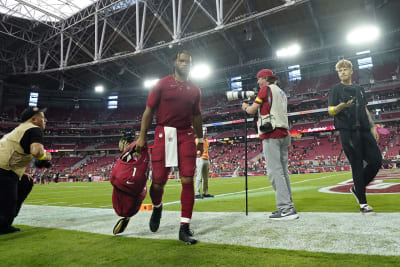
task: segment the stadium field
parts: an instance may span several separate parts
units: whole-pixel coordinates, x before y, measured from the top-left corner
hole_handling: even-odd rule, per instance
[[[143,211],[132,219],[126,231],[120,236],[111,236],[112,228],[119,217],[112,211],[111,200],[112,187],[109,182],[89,183],[65,183],[36,185],[15,222],[21,228],[21,232],[0,237],[0,266],[75,266],[90,265],[119,266],[123,265],[138,266],[234,266],[243,265],[266,266],[362,266],[398,266],[400,262],[400,233],[399,184],[400,172],[396,170],[382,170],[368,190],[369,203],[377,212],[377,216],[363,216],[357,212],[359,207],[348,190],[351,173],[345,172],[297,175],[291,175],[294,202],[301,219],[291,222],[270,222],[267,217],[275,208],[274,193],[266,177],[249,177],[249,215],[245,216],[244,178],[217,178],[210,181],[210,192],[217,197],[196,201],[192,227],[201,243],[189,248],[177,240],[177,234],[180,205],[180,183],[171,179],[167,184],[164,197],[165,209],[159,232],[150,233],[147,225],[151,212]],[[151,203],[148,196],[143,203]]]
[[[347,172],[332,173],[291,175],[293,197],[297,210],[303,212],[357,212],[358,208],[353,197],[348,191],[344,194],[333,194],[320,192],[319,189],[335,185],[351,179],[351,173]],[[112,185],[108,182],[95,182],[91,183],[65,183],[36,185],[24,204],[40,205],[82,207],[101,208],[112,208],[111,201]],[[210,179],[210,192],[216,196],[215,198],[196,201],[195,211],[228,212],[236,212],[245,211],[245,184],[243,176],[236,178],[220,178]],[[275,194],[266,176],[248,177],[249,203],[249,212],[255,212],[275,211]],[[369,203],[379,212],[400,212],[398,204],[400,200],[400,194],[373,194],[368,196]],[[166,186],[163,202],[167,204],[164,210],[180,210],[180,198],[181,186],[179,181],[170,180]],[[386,173],[392,173],[395,177],[400,176],[400,172],[394,171],[381,171],[375,180],[379,180]],[[399,180],[391,179],[385,179],[381,182],[399,184]],[[151,203],[148,194],[143,203]]]

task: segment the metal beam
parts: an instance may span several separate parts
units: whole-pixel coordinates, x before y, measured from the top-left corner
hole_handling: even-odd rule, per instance
[[[22,0],[11,2],[7,0],[0,0],[0,6],[3,10],[7,10],[4,16],[14,16],[16,15],[25,19],[39,22],[50,27],[54,27],[56,23],[53,21],[58,19],[56,15],[41,9],[38,7],[30,3],[28,3]],[[40,12],[40,16],[37,16],[36,12]]]
[[[261,22],[261,19],[256,19],[255,22],[258,30],[259,30],[267,44],[272,48],[272,46],[268,33],[267,29],[264,23]],[[244,3],[246,3],[247,10],[250,12],[255,12],[257,9],[255,0],[248,0]]]
[[[245,58],[244,50],[239,46],[237,42],[233,36],[224,31],[225,32],[221,32],[221,34],[223,37],[233,49],[236,53],[238,55],[239,61],[240,64],[244,62]]]
[[[301,5],[309,1],[310,0],[293,0],[282,5],[266,10],[249,15],[238,20],[223,24],[218,27],[210,29],[188,36],[183,37],[177,40],[171,40],[170,42],[166,42],[162,44],[157,44],[150,47],[146,47],[139,51],[130,52],[122,55],[118,55],[100,59],[96,61],[92,61],[81,63],[79,63],[61,68],[57,68],[47,69],[40,71],[28,72],[31,73],[42,73],[86,67],[92,66],[97,64],[115,61],[127,58],[136,56],[140,54],[147,53],[157,50],[165,48],[172,44],[172,45],[177,41],[181,42],[181,43],[190,41],[207,36],[211,34],[218,33],[225,30],[250,22],[266,16],[280,12],[288,8],[296,6]],[[157,18],[160,22],[165,21],[161,18],[159,14],[154,14],[155,10],[149,5],[149,9]]]
[[[315,14],[314,15],[314,10],[311,2],[308,2],[306,5],[309,12],[311,16],[314,26],[318,32],[320,45],[322,48],[325,44],[324,39],[321,32],[320,27],[319,21]]]
[[[37,39],[38,34],[34,32],[8,22],[4,22],[6,21],[2,19],[0,21],[0,33],[2,33],[20,40],[24,41],[33,45],[37,45],[38,44]]]
[[[224,23],[225,22],[229,21],[229,20],[235,13],[240,6],[243,2],[243,0],[236,0],[233,4],[230,9],[227,13],[225,18],[223,18]],[[221,1],[221,6],[222,4],[222,0]]]
[[[239,44],[235,37],[231,35],[228,31],[221,31],[220,33],[225,40],[232,48],[238,56],[239,62],[239,63],[243,63],[246,57],[244,50]],[[223,10],[222,12],[223,7],[222,2],[221,0],[216,0],[217,22],[217,28],[222,28],[224,20],[223,15]],[[229,19],[234,13],[239,6],[242,1],[243,0],[236,0],[231,7],[227,14],[227,19]],[[210,9],[206,2],[204,3],[204,7]]]
[[[120,36],[130,45],[136,50],[136,46],[130,38],[128,36],[131,34],[125,34],[124,31],[127,25],[130,23],[133,16],[126,18],[127,15],[128,17],[128,12],[125,12],[122,17],[119,21],[118,23],[114,22],[111,18],[107,18],[107,22],[106,22],[114,31],[108,39],[108,40],[104,46],[105,47],[104,52],[105,54],[107,51],[111,46],[113,42],[114,42],[118,35]]]
[[[32,4],[32,3],[21,0],[13,0],[15,1],[23,5],[23,6],[32,8],[34,10],[39,11],[39,12],[44,14],[57,20],[60,21],[64,20],[64,18],[58,16],[53,13],[51,13],[43,9],[36,5]]]

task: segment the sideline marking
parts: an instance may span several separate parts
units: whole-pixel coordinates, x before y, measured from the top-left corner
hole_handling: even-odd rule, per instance
[[[299,181],[291,183],[291,185],[296,184],[303,183],[305,182],[319,180],[329,178],[335,176],[346,175],[343,173],[339,173],[341,174],[334,174],[321,177],[304,180]],[[243,191],[233,192],[215,195],[214,197],[221,197],[230,195],[237,194],[245,193],[246,191],[245,190]],[[264,187],[248,190],[248,192],[258,191],[260,190],[272,188],[272,186],[266,186],[268,187]],[[176,201],[175,201],[164,203],[163,204],[164,206],[174,204],[180,203],[180,200]],[[202,199],[197,199],[196,201],[200,200],[204,200]],[[208,199],[210,199],[209,197]]]

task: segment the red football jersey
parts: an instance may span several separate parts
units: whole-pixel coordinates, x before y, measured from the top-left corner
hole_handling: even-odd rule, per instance
[[[158,125],[174,127],[178,129],[186,129],[192,126],[193,116],[201,113],[201,90],[191,82],[180,82],[175,80],[173,75],[168,75],[160,80],[151,90],[146,105],[156,112],[156,120]]]

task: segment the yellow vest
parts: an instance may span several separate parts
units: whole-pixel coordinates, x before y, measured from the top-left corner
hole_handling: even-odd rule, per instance
[[[0,168],[6,170],[12,171],[17,174],[19,178],[23,175],[28,165],[33,158],[32,154],[25,154],[24,150],[20,144],[20,142],[24,135],[26,131],[35,127],[39,127],[29,122],[22,123],[9,133],[3,136],[3,137],[0,141]]]

